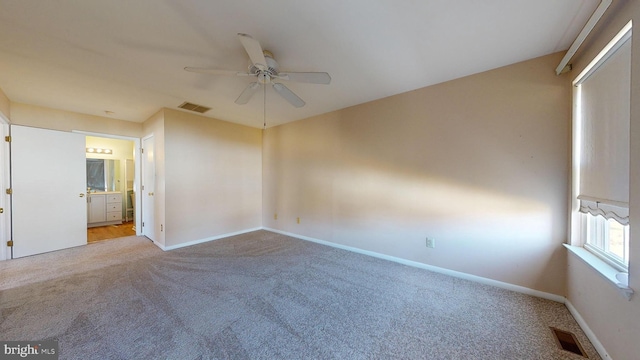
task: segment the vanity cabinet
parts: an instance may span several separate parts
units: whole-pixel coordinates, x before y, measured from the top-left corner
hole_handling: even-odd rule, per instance
[[[101,194],[89,194],[88,199],[88,209],[87,218],[89,224],[95,223],[106,222],[106,199],[105,195]]]
[[[122,221],[122,193],[115,193],[113,194],[106,194],[106,221],[118,221],[120,224]]]
[[[118,192],[103,192],[99,193],[90,193],[88,196],[87,211],[88,227],[92,227],[118,224],[122,224],[122,194]]]

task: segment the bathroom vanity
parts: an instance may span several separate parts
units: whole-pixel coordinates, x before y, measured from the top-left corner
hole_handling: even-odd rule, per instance
[[[122,224],[122,192],[93,192],[88,194],[87,205],[87,211],[88,227],[93,227],[118,224]]]

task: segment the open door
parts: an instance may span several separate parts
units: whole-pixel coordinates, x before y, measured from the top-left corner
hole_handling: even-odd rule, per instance
[[[85,136],[81,134],[11,125],[12,222],[13,228],[13,258],[17,258],[87,244],[87,207],[85,195],[86,189]]]

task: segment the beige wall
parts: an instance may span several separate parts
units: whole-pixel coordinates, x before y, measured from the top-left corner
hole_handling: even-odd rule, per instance
[[[180,111],[164,109],[166,169],[166,246],[170,246],[202,240],[217,236],[261,227],[262,195],[262,130],[213,119]]]
[[[613,359],[636,359],[640,353],[640,298],[640,243],[640,209],[640,37],[636,28],[632,40],[632,69],[630,149],[630,258],[629,275],[630,287],[637,292],[629,302],[619,294],[614,285],[603,279],[595,271],[571,254],[568,254],[568,290],[567,297],[584,319]],[[640,24],[640,1],[614,1],[612,5],[576,56],[573,62],[574,68],[570,76],[572,81],[630,19],[636,27]]]
[[[140,137],[143,124],[104,117],[95,116],[48,108],[12,102],[10,109],[10,118],[12,124],[65,131],[70,131],[74,130],[97,133],[115,135],[135,137]]]
[[[91,136],[86,136],[86,147],[103,148],[107,148],[112,150],[112,154],[107,155],[94,153],[87,153],[85,157],[90,158],[108,159],[120,160],[123,165],[126,159],[134,159],[134,142],[131,140],[125,140]],[[124,184],[121,185],[124,189]]]
[[[0,112],[4,115],[6,119],[9,119],[10,115],[10,101],[9,99],[2,90],[1,88],[0,90]]]
[[[561,244],[566,241],[571,92],[567,79],[553,73],[563,54],[555,54],[266,130],[264,144],[264,226],[276,229],[475,275],[560,295],[565,294],[566,257]],[[436,248],[428,249],[425,245],[426,236],[436,238]]]

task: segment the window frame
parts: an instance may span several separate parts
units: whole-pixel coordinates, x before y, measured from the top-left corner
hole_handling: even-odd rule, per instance
[[[608,264],[620,271],[628,272],[629,250],[629,225],[623,225],[623,258],[609,250],[610,243],[609,240],[609,225],[608,220],[601,216],[596,216],[589,214],[581,214],[581,221],[583,244],[584,248],[600,258]]]

